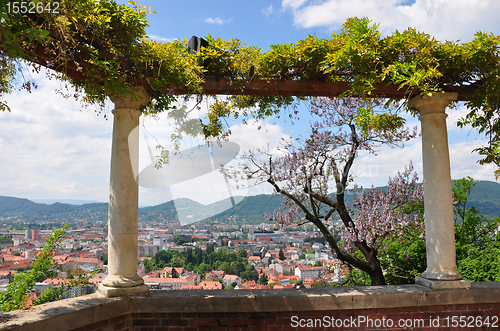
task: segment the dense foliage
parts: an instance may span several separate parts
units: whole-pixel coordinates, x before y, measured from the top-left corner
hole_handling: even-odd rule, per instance
[[[197,247],[181,252],[171,250],[158,252],[152,259],[144,261],[145,269],[146,273],[156,270],[162,270],[166,267],[182,267],[189,271],[193,271],[198,273],[203,277],[212,270],[221,270],[228,274],[236,275],[240,277],[244,280],[258,280],[258,274],[254,267],[249,265],[246,258],[247,254],[246,250],[241,249],[236,252],[221,248],[215,251],[213,245],[209,244],[206,250]]]
[[[7,236],[0,236],[0,244],[12,244],[13,242],[12,238]]]
[[[346,21],[341,31],[326,39],[311,36],[296,43],[272,45],[267,52],[234,39],[228,41],[206,36],[208,45],[194,54],[189,53],[186,40],[161,43],[148,38],[144,32],[148,24],[146,16],[152,9],[129,1],[130,6],[118,4],[111,0],[60,0],[56,13],[50,0],[36,0],[45,9],[32,13],[13,9],[9,0],[0,0],[0,72],[0,94],[9,93],[13,88],[13,81],[22,59],[38,70],[38,65],[56,69],[49,74],[67,81],[77,89],[74,97],[89,102],[99,103],[112,94],[134,93],[132,87],[138,85],[145,86],[152,98],[146,107],[147,112],[171,111],[174,94],[201,94],[205,76],[213,76],[227,79],[243,89],[245,84],[253,80],[303,80],[348,82],[353,89],[347,94],[372,97],[377,84],[393,84],[405,89],[408,96],[453,90],[458,87],[469,90],[471,98],[467,103],[471,111],[461,122],[462,126],[469,123],[488,136],[490,140],[488,146],[476,149],[484,158],[481,162],[499,164],[499,100],[497,92],[500,88],[499,61],[499,38],[491,34],[478,32],[473,41],[461,44],[449,41],[441,42],[429,35],[411,28],[384,37],[367,18],[351,18]],[[253,116],[267,116],[292,103],[293,98],[278,96],[236,96],[231,99],[214,103],[203,126],[205,135],[219,135],[224,128],[221,118],[257,109]],[[30,90],[34,82],[23,80],[20,84]],[[0,102],[1,109],[9,109],[5,102]]]
[[[474,282],[487,281],[498,281],[500,273],[500,245],[499,238],[495,233],[500,223],[500,217],[492,218],[484,215],[474,207],[467,207],[471,191],[475,184],[471,177],[453,181],[454,210],[455,224],[455,236],[458,270],[464,278]],[[404,284],[413,283],[416,276],[421,274],[427,268],[426,261],[425,234],[422,227],[424,222],[423,217],[423,200],[419,200],[413,207],[420,209],[420,220],[412,226],[406,226],[405,231],[396,236],[386,238],[383,243],[383,247],[380,251],[381,256],[381,263],[385,271],[385,276],[388,284]]]
[[[500,224],[500,215],[493,218],[482,214],[481,211],[474,207],[468,208],[466,204],[474,183],[472,177],[469,177],[454,181],[455,216],[455,232],[457,255],[458,270],[465,278],[475,282],[482,281],[500,281],[500,244],[498,232]]]

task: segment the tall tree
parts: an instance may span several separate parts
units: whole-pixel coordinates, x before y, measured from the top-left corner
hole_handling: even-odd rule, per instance
[[[283,261],[287,259],[286,258],[282,249],[280,249],[279,252],[279,259]]]
[[[259,278],[257,282],[258,284],[263,285],[267,285],[268,283],[268,276],[264,273],[262,273]]]
[[[174,268],[176,267],[172,267],[171,279],[172,278],[179,278],[179,275],[176,269]]]
[[[377,147],[383,145],[398,146],[417,135],[416,128],[411,131],[404,126],[404,119],[397,115],[393,104],[385,104],[380,100],[367,101],[353,98],[333,99],[321,98],[312,101],[311,113],[320,119],[312,125],[310,135],[300,146],[286,145],[279,156],[274,155],[269,152],[251,152],[246,156],[252,164],[225,170],[229,174],[235,176],[243,174],[248,178],[252,178],[258,182],[266,181],[272,185],[276,193],[284,196],[282,207],[266,217],[284,226],[312,223],[320,230],[337,258],[369,274],[372,285],[386,284],[374,243],[381,234],[372,232],[379,228],[382,233],[396,230],[381,221],[370,218],[364,213],[357,217],[345,202],[345,191],[352,180],[352,168],[359,151],[374,153]],[[398,184],[403,181],[407,186],[404,191],[413,193],[406,198],[409,203],[415,195],[421,194],[416,186],[406,181],[405,175],[400,175],[390,185],[394,187],[393,201],[388,201],[384,211],[389,213],[389,203],[401,205],[405,199]],[[337,240],[339,235],[334,224],[334,214],[339,217],[348,240],[341,246]],[[395,219],[391,222],[408,222],[414,217],[399,210],[389,215]],[[373,231],[369,230],[368,225],[373,227]]]

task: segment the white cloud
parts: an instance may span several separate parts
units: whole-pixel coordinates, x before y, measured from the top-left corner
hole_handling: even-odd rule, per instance
[[[387,185],[388,177],[394,177],[398,171],[402,171],[404,167],[409,165],[410,161],[413,163],[415,171],[419,174],[420,181],[422,178],[422,163],[421,140],[415,139],[402,148],[391,148],[387,146],[382,146],[375,155],[364,152],[360,154],[353,167],[353,174],[356,183],[365,187],[378,186],[382,186]]]
[[[381,32],[386,35],[398,30],[404,30],[409,27],[431,34],[440,40],[455,40],[470,41],[477,31],[500,33],[497,16],[500,11],[500,2],[489,0],[417,0],[410,4],[406,1],[400,0],[324,0],[316,1],[294,0],[282,0],[282,9],[291,11],[295,25],[302,28],[322,27],[333,30],[338,30],[346,19],[352,17],[368,17],[375,23],[379,23]]]
[[[465,117],[470,111],[469,109],[462,105],[459,106],[453,109],[447,109],[446,113],[447,113],[448,117],[447,118],[447,125],[448,131],[463,132],[467,132],[473,130],[472,126],[468,125],[467,125],[463,128],[457,127],[457,123],[460,119]]]
[[[210,18],[205,19],[205,22],[210,24],[214,24],[223,25],[231,22],[233,20],[231,19],[222,19],[219,17],[214,18],[210,17]]]
[[[159,36],[153,35],[148,35],[149,38],[156,41],[161,42],[165,42],[169,43],[174,41],[178,39],[176,38],[167,38]]]
[[[483,142],[479,140],[477,140],[470,142],[461,142],[450,145],[450,157],[452,178],[456,179],[470,176],[476,180],[484,180],[495,181],[493,174],[494,168],[492,165],[481,165],[476,162],[481,158],[477,153],[472,153],[472,149],[482,146]]]
[[[266,17],[273,13],[274,11],[273,5],[272,4],[270,5],[269,6],[262,9],[262,12]]]
[[[33,199],[74,199],[108,201],[112,127],[111,104],[106,107],[105,114],[109,116],[109,121],[91,111],[79,111],[81,105],[70,99],[65,99],[53,93],[59,84],[37,76],[40,87],[31,93],[21,92],[5,97],[13,111],[0,113],[0,195],[23,197]],[[223,177],[216,171],[173,186],[152,189],[140,188],[140,205],[153,205],[165,202],[175,198],[185,197],[205,203],[211,203],[229,196],[228,188]],[[160,144],[167,148],[173,148],[169,137],[173,133],[172,124],[164,113],[155,118],[143,116],[140,137],[140,171],[151,163],[150,148],[154,158],[160,153],[155,147]],[[239,144],[242,150],[264,145],[282,135],[278,126],[269,126],[261,121],[262,130],[257,130],[257,125],[239,126],[232,126],[234,134],[231,139]],[[186,105],[193,118],[203,118],[209,101],[202,103],[200,109],[196,108],[194,99],[187,102],[180,101],[179,106]],[[182,141],[181,150],[204,144],[203,140],[185,137]],[[231,187],[232,195],[248,195],[247,190],[239,191]],[[254,189],[254,193],[265,193]]]
[[[282,127],[276,124],[269,124],[268,121],[260,120],[249,120],[247,125],[242,124],[231,126],[231,140],[240,144],[242,151],[247,151],[258,147],[261,148],[266,148],[268,147],[273,150],[280,146],[281,138],[285,139],[289,139],[290,136],[284,133]]]
[[[392,149],[386,146],[379,149],[376,155],[365,153],[360,155],[353,165],[353,173],[355,177],[355,182],[365,187],[387,185],[388,178],[394,176],[412,161],[414,168],[418,175],[421,182],[423,179],[423,171],[421,139],[415,139],[408,144],[403,148],[396,148]],[[485,142],[481,140],[474,140],[469,142],[465,141],[456,142],[449,145],[451,175],[453,179],[457,179],[470,176],[477,180],[484,180],[495,181],[493,173],[493,166],[489,165],[481,165],[476,162],[481,158],[477,153],[472,153],[473,149],[481,146]]]
[[[307,2],[307,0],[283,0],[282,3],[282,7],[286,9],[287,8],[291,8],[292,10],[296,10]]]
[[[112,123],[104,119],[102,115],[109,115],[109,109],[99,116],[92,110],[80,111],[82,105],[71,99],[67,99],[55,94],[54,90],[59,87],[57,82],[44,79],[42,75],[33,75],[40,87],[31,93],[20,92],[4,96],[13,112],[0,113],[0,145],[2,152],[0,156],[0,195],[5,195],[29,198],[70,198],[88,200],[108,201],[108,194],[111,138]]]

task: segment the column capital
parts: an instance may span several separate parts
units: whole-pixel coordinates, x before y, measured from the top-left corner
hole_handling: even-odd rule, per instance
[[[132,87],[132,91],[124,94],[115,94],[109,96],[111,100],[115,105],[115,109],[124,109],[122,108],[138,110],[143,105],[147,104],[149,101],[149,96],[144,87],[140,86]]]
[[[414,97],[408,101],[408,107],[417,109],[421,115],[425,115],[433,113],[444,113],[446,108],[452,101],[456,101],[458,98],[458,93],[454,92],[441,92],[439,93],[435,93],[430,96],[426,95],[419,95]]]

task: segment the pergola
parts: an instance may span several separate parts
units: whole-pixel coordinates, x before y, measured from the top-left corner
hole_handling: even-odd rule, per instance
[[[409,106],[419,110],[422,129],[422,149],[425,193],[424,198],[427,259],[427,270],[416,279],[417,283],[434,289],[443,288],[470,288],[470,282],[462,279],[456,268],[453,204],[445,109],[451,101],[467,100],[470,91],[458,90],[427,95],[418,95],[409,100]],[[148,289],[136,272],[137,258],[138,212],[138,186],[134,173],[138,166],[138,134],[136,128],[139,124],[140,106],[149,100],[147,85],[136,82],[136,90],[142,99],[133,99],[128,96],[122,97],[110,96],[115,105],[114,113],[111,165],[108,232],[108,277],[100,284],[99,291],[107,297],[146,294]],[[318,96],[337,97],[350,88],[348,83],[273,80],[263,81],[253,81],[246,85],[235,87],[225,80],[207,79],[203,87],[203,94],[281,95],[292,96]],[[379,85],[375,96],[397,99],[407,98],[405,92],[395,86]],[[184,94],[187,90],[177,89],[174,94]]]
[[[138,218],[138,186],[134,173],[138,173],[139,159],[138,130],[134,130],[139,124],[141,106],[147,104],[153,95],[172,93],[172,89],[166,90],[154,90],[147,81],[138,79],[129,79],[139,98],[128,95],[108,95],[115,105],[114,111],[110,183],[108,230],[108,275],[100,285],[99,291],[107,297],[147,294],[148,288],[137,274]],[[443,87],[443,91],[432,95],[417,95],[408,100],[408,106],[419,110],[422,129],[422,146],[425,195],[424,194],[427,261],[427,269],[415,282],[431,288],[470,288],[470,282],[462,279],[456,268],[453,205],[445,109],[452,101],[469,101],[474,92],[473,88],[448,86]],[[315,81],[274,79],[264,80],[252,79],[234,84],[230,79],[206,77],[201,87],[204,95],[230,95],[338,97],[351,88],[350,82]],[[57,64],[51,68],[79,80],[86,80],[96,69],[82,58],[80,63],[85,67],[75,67],[69,62]],[[396,85],[376,84],[371,97],[383,97],[395,99],[407,99],[409,95],[407,90]],[[45,53],[42,46],[36,45],[33,51],[35,56],[32,61],[46,67],[52,55]],[[178,87],[173,89],[173,95],[183,95],[191,92],[187,87]]]

